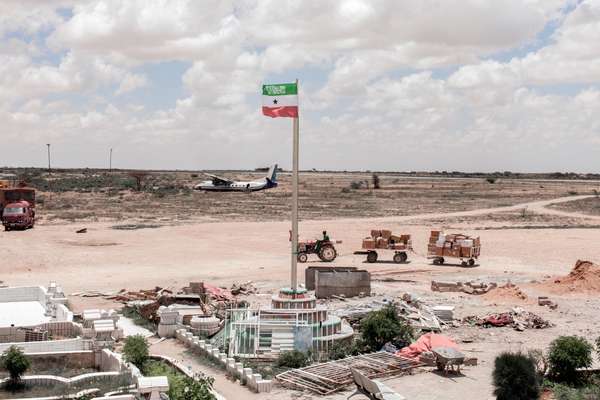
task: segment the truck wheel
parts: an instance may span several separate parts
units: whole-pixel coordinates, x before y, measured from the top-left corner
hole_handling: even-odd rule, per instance
[[[407,258],[407,254],[403,252],[399,252],[401,253],[395,253],[393,259],[394,262],[397,263],[402,263],[406,262]]]
[[[371,263],[375,263],[377,260],[378,256],[377,252],[373,251],[370,251],[367,255],[367,262]]]
[[[332,246],[328,245],[322,247],[319,253],[319,257],[322,261],[327,262],[331,262],[336,258],[337,254],[335,248]]]
[[[473,259],[469,259],[468,261],[468,265],[471,266],[473,266],[475,264],[475,260]]]
[[[298,262],[303,263],[307,262],[308,257],[306,253],[302,252],[297,254],[297,258]]]

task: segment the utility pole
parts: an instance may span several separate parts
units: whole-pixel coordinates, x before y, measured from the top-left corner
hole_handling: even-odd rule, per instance
[[[50,176],[51,174],[51,165],[50,150],[50,146],[52,146],[48,143],[46,144],[47,148],[48,164],[48,172]]]
[[[110,148],[109,159],[109,172],[112,173],[112,156],[113,150],[114,149]]]
[[[297,290],[297,263],[298,241],[298,181],[299,159],[299,118],[297,115],[293,120],[293,134],[292,181],[292,241],[291,264],[291,288],[295,299]],[[298,79],[296,79],[296,88],[298,85]]]

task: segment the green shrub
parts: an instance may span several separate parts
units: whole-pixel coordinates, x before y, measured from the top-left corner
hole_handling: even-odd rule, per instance
[[[495,177],[487,177],[486,180],[489,184],[494,184],[497,180],[497,178]]]
[[[539,398],[540,390],[534,360],[528,356],[520,353],[510,353],[506,352],[499,355],[494,361],[493,384],[495,388],[494,393],[498,400],[534,400]]]
[[[573,388],[565,385],[557,384],[553,386],[553,394],[555,400],[595,400],[600,399],[600,386],[592,386],[581,388]]]
[[[21,349],[13,345],[8,348],[2,355],[0,358],[0,366],[4,369],[8,371],[10,378],[8,385],[10,387],[15,387],[20,384],[22,375],[30,368],[31,364],[30,359],[25,355]]]
[[[149,355],[148,343],[144,337],[140,335],[126,337],[123,352],[126,361],[133,364],[141,370],[144,370],[144,365],[148,359]]]
[[[295,368],[301,368],[307,366],[310,362],[310,354],[302,352],[297,350],[282,352],[279,356],[277,360],[276,365],[280,367]]]
[[[411,326],[400,319],[397,314],[395,307],[390,305],[378,311],[372,312],[360,322],[361,335],[367,349],[373,351],[378,351],[386,343],[390,342],[399,348],[405,347],[406,345],[410,344],[414,336],[414,332]]]
[[[180,381],[176,385],[173,389],[169,391],[169,398],[175,400],[217,400],[211,390],[215,379],[211,377],[203,377],[191,378],[186,376]]]
[[[594,347],[582,337],[572,336],[560,336],[551,343],[548,358],[550,369],[550,375],[552,379],[558,382],[565,382],[571,384],[577,384],[581,382],[577,369],[582,368],[589,368],[592,363],[592,358],[591,353]]]

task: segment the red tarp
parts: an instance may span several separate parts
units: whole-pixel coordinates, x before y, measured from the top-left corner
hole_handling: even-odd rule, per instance
[[[443,335],[432,333],[428,333],[423,335],[414,343],[402,349],[395,353],[397,355],[408,358],[415,359],[423,352],[430,351],[434,348],[439,347],[447,347],[459,350],[458,345],[451,339]]]

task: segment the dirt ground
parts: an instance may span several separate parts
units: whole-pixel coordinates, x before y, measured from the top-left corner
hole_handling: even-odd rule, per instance
[[[327,195],[311,194],[319,211],[304,213],[300,226],[301,238],[315,238],[325,228],[332,238],[344,242],[336,246],[340,255],[333,264],[365,268],[372,273],[374,298],[394,298],[408,291],[429,304],[450,304],[456,306],[455,317],[509,310],[514,306],[520,306],[549,320],[555,325],[551,328],[518,332],[509,327],[484,329],[466,326],[448,329],[445,333],[456,340],[464,352],[479,359],[479,366],[464,368],[462,376],[440,376],[426,368],[419,374],[385,380],[386,384],[408,398],[416,400],[463,398],[465,393],[474,393],[471,398],[492,399],[491,374],[494,356],[505,350],[545,349],[550,341],[562,334],[577,334],[594,340],[600,330],[600,320],[597,316],[600,300],[596,292],[552,292],[539,282],[568,274],[578,259],[599,263],[600,217],[549,205],[586,200],[599,182],[510,182],[503,187],[478,180],[419,180],[399,182],[389,198],[378,194],[349,194],[351,200],[345,201],[340,189],[357,178],[348,176],[345,184],[337,183],[339,193],[329,201]],[[272,192],[228,195],[221,200],[228,211],[217,217],[213,212],[195,209],[186,221],[159,221],[160,227],[152,229],[120,230],[111,228],[116,224],[140,223],[143,219],[135,213],[122,215],[117,219],[85,219],[68,222],[64,219],[45,219],[31,231],[0,232],[1,281],[9,285],[47,284],[51,280],[58,281],[67,294],[87,290],[114,291],[121,289],[142,289],[157,286],[179,288],[191,281],[204,281],[229,287],[232,283],[253,280],[263,296],[250,297],[251,302],[264,302],[274,290],[289,283],[289,253],[286,188]],[[425,256],[429,231],[435,228],[481,236],[482,256],[474,268],[464,268],[457,264],[434,266]],[[372,228],[387,228],[396,233],[412,233],[415,252],[409,255],[409,263],[399,265],[383,261],[366,265],[363,256],[353,255]],[[513,282],[533,301],[507,296],[476,296],[465,294],[431,292],[431,279],[449,281]],[[219,377],[215,387],[228,398],[297,399],[319,398],[311,394],[276,388],[271,394],[251,395],[246,389]],[[74,309],[118,306],[100,298],[84,298],[72,296],[69,301]],[[165,341],[152,350],[168,355],[185,357],[175,341]],[[556,310],[538,306],[535,300],[540,295],[548,295],[559,305]],[[367,299],[323,302],[332,310],[351,302],[371,301]],[[317,264],[315,258],[300,266],[299,275],[303,282],[304,267]],[[171,207],[168,196],[160,200],[159,209]],[[340,399],[348,397],[347,391],[327,398]],[[326,175],[320,178],[322,188],[330,178]],[[252,205],[248,214],[244,213],[249,200]],[[74,233],[84,227],[88,228],[85,234]],[[304,210],[313,206],[304,199]],[[77,196],[74,192],[54,196]],[[479,186],[477,195],[468,191]],[[206,368],[195,363],[194,368]]]

